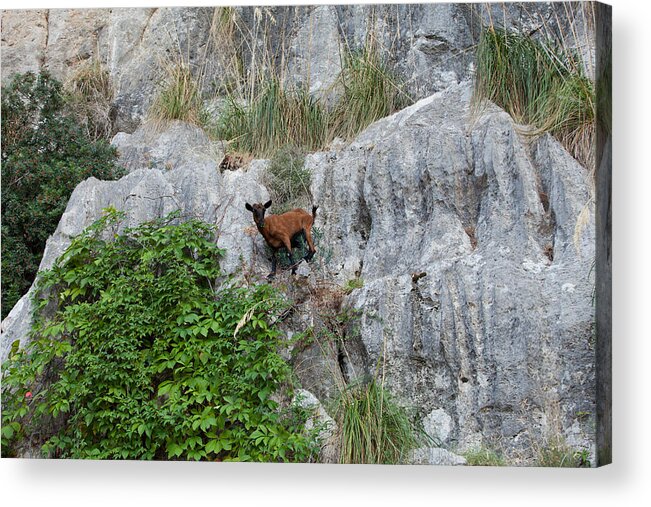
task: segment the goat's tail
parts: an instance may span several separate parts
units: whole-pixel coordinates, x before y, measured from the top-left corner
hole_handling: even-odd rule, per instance
[[[312,207],[312,211],[313,223],[316,218],[316,212],[318,208],[318,206],[314,206]]]

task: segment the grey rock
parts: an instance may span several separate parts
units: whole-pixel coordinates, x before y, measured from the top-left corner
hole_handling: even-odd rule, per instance
[[[466,459],[463,457],[441,448],[420,448],[411,452],[409,459],[409,464],[420,465],[458,466],[459,465],[467,465]]]
[[[308,431],[315,427],[320,427],[319,437],[321,441],[321,446],[319,458],[318,462],[329,464],[338,463],[339,457],[339,434],[336,422],[330,417],[316,397],[310,392],[304,389],[299,389],[295,391],[295,396],[293,402],[297,404],[301,407],[312,411],[312,416],[308,418],[305,426]]]
[[[359,274],[365,285],[347,296],[347,304],[361,312],[359,341],[364,351],[351,359],[356,371],[371,373],[379,362],[383,363],[390,389],[425,415],[439,408],[452,417],[448,441],[464,450],[487,438],[499,439],[506,447],[524,448],[531,439],[551,429],[550,412],[558,412],[558,431],[565,434],[578,420],[586,447],[593,436],[591,427],[577,416],[577,412],[594,412],[594,353],[592,341],[592,266],[594,255],[594,211],[590,205],[590,176],[550,135],[528,140],[505,112],[489,105],[478,118],[470,115],[470,84],[462,84],[430,97],[372,125],[344,150],[308,159],[313,175],[312,194],[321,207],[323,243],[331,252],[330,273],[342,282]]]
[[[306,167],[313,173],[311,193],[319,209],[316,226],[321,235],[314,264],[292,286],[306,310],[292,319],[293,332],[319,323],[319,307],[312,297],[316,273],[342,284],[355,277],[365,282],[345,298],[344,305],[359,310],[358,334],[347,336],[345,359],[337,361],[342,350],[305,349],[295,360],[304,368],[301,379],[321,400],[334,394],[341,381],[372,374],[383,363],[388,388],[417,411],[431,435],[463,451],[494,439],[515,452],[526,448],[535,437],[557,430],[575,445],[590,449],[594,434],[589,419],[577,413],[594,413],[593,287],[594,219],[588,174],[551,136],[529,137],[505,112],[490,104],[474,116],[470,106],[473,48],[482,25],[492,23],[537,28],[543,21],[559,31],[573,28],[556,24],[555,6],[428,4],[403,5],[237,8],[242,36],[250,37],[242,55],[245,73],[253,69],[254,52],[267,47],[277,56],[284,44],[291,52],[288,79],[320,95],[331,87],[342,61],[333,59],[334,47],[359,49],[371,34],[405,82],[418,103],[370,126],[351,143],[333,142],[329,150],[306,157]],[[269,272],[265,245],[243,203],[265,201],[270,197],[262,184],[266,161],[254,161],[238,171],[218,172],[223,147],[213,144],[200,129],[176,122],[158,133],[140,125],[163,78],[165,64],[185,54],[192,69],[204,69],[204,91],[208,91],[222,63],[212,45],[213,9],[169,8],[90,11],[4,11],[2,15],[2,79],[14,71],[48,68],[64,79],[81,60],[97,56],[108,67],[116,92],[119,134],[112,140],[130,173],[118,182],[84,181],[75,191],[56,232],[49,241],[40,267],[47,270],[75,236],[111,205],[126,211],[131,226],[176,210],[219,225],[218,244],[228,250],[222,266],[228,273],[240,269],[255,277]],[[2,358],[15,339],[25,344],[31,308],[26,295],[2,324]],[[419,462],[432,462],[437,451],[423,450]],[[573,26],[590,41],[590,27]]]
[[[30,298],[31,292],[24,295],[14,306],[10,312],[5,318],[0,325],[0,362],[4,362],[9,357],[12,347],[15,342],[22,346],[28,343],[28,336],[31,329],[32,320],[33,306]]]
[[[19,11],[3,10],[1,14],[1,53],[2,61],[1,70],[2,84],[6,83],[14,73],[34,72],[38,73],[42,66],[45,58],[45,53],[48,37],[48,10],[29,10]]]
[[[164,82],[168,69],[182,63],[195,71],[194,75],[202,75],[201,84],[208,87],[219,70],[211,57],[214,53],[210,37],[214,10],[210,8],[152,8],[146,9],[111,9],[109,20],[103,29],[106,33],[107,53],[100,55],[100,60],[106,62],[116,90],[115,106],[117,110],[116,129],[120,131],[133,132],[146,116],[148,109]]]
[[[289,74],[291,78],[291,84],[304,88],[314,95],[332,101],[337,94],[333,88],[342,67],[342,60],[340,56],[340,39],[338,29],[338,22],[335,7],[331,6],[318,6],[311,11],[298,30],[289,47]]]
[[[424,431],[436,442],[442,445],[449,443],[449,438],[453,428],[453,421],[451,416],[443,409],[434,409],[424,417],[422,422]]]
[[[147,168],[154,168],[162,170],[169,170],[181,167],[185,165],[201,165],[207,163],[214,163],[220,157],[221,153],[217,147],[213,156],[211,141],[201,128],[178,121],[173,121],[164,129],[158,128],[152,124],[145,124],[132,134],[121,132],[115,135],[111,143],[118,150],[119,158],[118,163],[130,171]]]
[[[171,66],[183,62],[192,70],[207,98],[224,89],[223,76],[234,83],[233,62],[242,62],[239,74],[253,77],[272,68],[290,84],[332,101],[340,92],[335,85],[347,53],[360,50],[369,40],[373,40],[382,56],[405,82],[407,92],[417,100],[472,77],[474,50],[482,26],[503,26],[528,31],[539,37],[554,36],[583,55],[588,75],[592,75],[594,68],[593,6],[580,2],[530,4],[516,3],[474,4],[437,3],[429,4],[309,6],[275,7],[234,7],[238,19],[230,41],[219,36],[220,8],[191,8],[58,9],[35,11],[2,11],[2,82],[12,73],[47,68],[59,79],[66,80],[82,62],[96,58],[108,68],[115,91],[116,131],[133,132],[144,119]]]
[[[74,72],[78,65],[105,50],[103,35],[103,29],[109,21],[109,10],[103,9],[50,9],[48,13],[48,35],[46,43],[44,59],[44,67],[57,77],[64,80]]]

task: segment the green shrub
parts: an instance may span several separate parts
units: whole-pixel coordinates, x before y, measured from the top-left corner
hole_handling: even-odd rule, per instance
[[[218,264],[222,251],[215,246],[213,228],[197,220],[178,223],[178,214],[115,234],[121,216],[112,210],[75,240],[51,270],[41,274],[36,303],[39,310],[58,302],[58,309],[51,319],[36,319],[30,351],[16,350],[5,365],[2,389],[3,456],[20,452],[21,447],[40,446],[46,457],[109,459],[174,459],[260,461],[309,461],[316,451],[314,434],[304,431],[305,413],[298,413],[288,404],[280,405],[282,391],[290,397],[291,369],[276,351],[282,334],[273,326],[274,318],[287,304],[269,285],[241,286],[222,277]]]
[[[31,73],[16,76],[2,91],[2,318],[4,318],[20,297],[27,291],[34,279],[48,237],[54,232],[72,191],[79,182],[92,176],[102,179],[115,179],[124,172],[115,165],[116,152],[106,141],[93,142],[68,112],[60,83],[45,72],[37,76]]]
[[[596,111],[594,84],[583,73],[582,62],[576,54],[551,41],[541,42],[527,35],[502,29],[488,28],[481,35],[477,49],[475,83],[475,100],[479,102],[485,99],[493,101],[512,115],[516,121],[533,125],[538,128],[538,132],[549,132],[556,136],[573,155],[586,167],[592,168],[592,158]]]
[[[352,386],[342,392],[335,406],[335,416],[341,432],[341,447],[340,462],[362,464],[391,464],[404,463],[410,450],[421,446],[427,439],[424,433],[413,425],[406,411],[396,403],[387,391],[373,379],[369,383]]]

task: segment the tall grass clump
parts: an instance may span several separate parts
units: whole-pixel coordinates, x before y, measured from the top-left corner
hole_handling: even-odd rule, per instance
[[[311,181],[311,172],[304,167],[305,155],[301,149],[289,144],[277,150],[271,159],[265,174],[265,184],[269,190],[274,206],[275,213],[282,213],[296,207],[306,206],[309,202],[309,197]]]
[[[571,51],[552,41],[540,41],[524,34],[491,27],[485,30],[481,35],[477,50],[475,84],[475,104],[485,100],[491,100],[511,114],[517,122],[531,124],[537,128],[536,133],[549,132],[560,140],[573,156],[586,167],[592,168],[592,150],[594,139],[596,110],[594,84],[584,74],[580,58]]]
[[[340,462],[348,464],[391,464],[404,463],[408,456],[409,451],[420,446],[425,434],[418,431],[412,423],[405,409],[399,406],[381,384],[373,380],[368,383],[353,386],[341,392],[336,404],[335,414],[341,433]]]
[[[325,144],[327,132],[327,114],[321,103],[314,97],[302,90],[287,90],[278,78],[273,78],[261,86],[259,90],[248,102],[242,103],[230,96],[227,107],[220,120],[216,135],[229,141],[233,149],[247,152],[260,156],[267,156],[282,147],[288,145],[300,146],[308,150],[317,150]]]
[[[70,110],[80,126],[84,128],[88,137],[93,140],[110,139],[113,133],[112,103],[114,98],[114,89],[111,83],[108,71],[98,59],[92,59],[79,65],[66,83],[65,88],[68,95],[67,100],[68,109]]]
[[[399,82],[390,70],[387,64],[380,58],[379,53],[374,44],[369,43],[359,52],[350,51],[346,54],[342,71],[339,77],[339,81],[343,89],[343,94],[332,112],[331,121],[332,137],[337,136],[347,139],[351,139],[372,123],[405,107],[411,103],[411,99],[403,90]]]
[[[159,124],[164,124],[174,120],[179,120],[198,125],[206,124],[207,116],[201,97],[199,82],[193,75],[189,66],[183,62],[168,64],[165,69],[166,77],[162,88],[157,95],[148,112],[148,119]]]
[[[479,447],[464,453],[468,466],[506,466],[506,461],[503,455],[496,450],[486,447]]]
[[[588,451],[575,449],[568,445],[564,438],[557,436],[549,437],[543,444],[535,443],[534,448],[535,460],[534,465],[540,467],[572,468],[585,467],[590,467]]]

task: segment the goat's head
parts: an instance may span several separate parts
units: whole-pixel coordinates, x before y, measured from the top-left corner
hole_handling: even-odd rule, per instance
[[[264,216],[266,211],[271,205],[273,201],[270,200],[264,204],[258,203],[252,205],[247,202],[246,205],[246,209],[252,212],[254,221],[258,227],[264,227]]]

